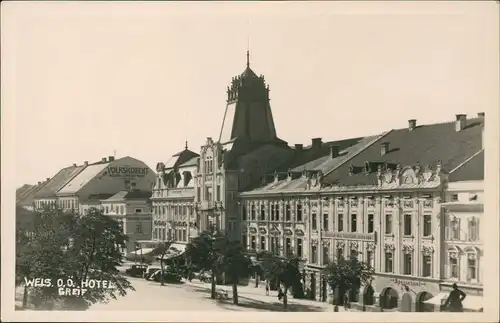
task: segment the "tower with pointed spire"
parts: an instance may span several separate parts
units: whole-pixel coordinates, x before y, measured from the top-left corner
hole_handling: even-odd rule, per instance
[[[250,67],[250,53],[247,49],[246,58],[246,68],[242,74],[232,78],[231,84],[227,89],[227,94],[226,107],[223,122],[220,133],[219,142],[224,143],[240,138],[246,141],[265,143],[271,142],[279,140],[277,137],[273,118],[269,101],[269,87],[266,83],[263,75],[258,76]]]

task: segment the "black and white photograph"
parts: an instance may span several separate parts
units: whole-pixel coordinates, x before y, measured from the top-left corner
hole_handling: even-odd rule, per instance
[[[499,167],[499,7],[496,1],[282,1],[228,2],[66,1],[5,1],[1,3],[2,209],[2,321],[229,321],[273,321],[494,322],[498,321]]]

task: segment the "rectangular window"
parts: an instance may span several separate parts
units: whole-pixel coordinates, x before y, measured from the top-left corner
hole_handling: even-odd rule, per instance
[[[429,277],[431,276],[432,268],[432,260],[430,255],[424,255],[423,258],[422,277]]]
[[[143,224],[140,223],[136,224],[136,233],[142,233],[142,225]]]
[[[155,240],[159,238],[158,232],[158,228],[155,228],[154,232],[153,239],[155,239]]]
[[[370,233],[373,233],[374,231],[374,214],[368,214],[368,226],[367,230],[369,230],[366,232]]]
[[[265,237],[261,237],[261,243],[260,250],[262,251],[266,250],[266,239]]]
[[[275,247],[276,243],[275,241],[275,237],[270,237],[270,244],[269,248],[271,253],[275,253]]]
[[[406,275],[412,275],[412,255],[410,254],[404,254],[404,266],[403,274]]]
[[[344,252],[342,248],[338,248],[337,250],[337,254],[336,256],[337,260],[341,260],[344,256]]]
[[[280,211],[279,204],[275,204],[275,219],[276,221],[280,221]]]
[[[297,220],[298,222],[302,222],[302,206],[301,204],[297,204],[297,212],[296,210]]]
[[[393,271],[393,256],[392,252],[386,252],[385,255],[385,272],[388,273],[392,273]]]
[[[217,185],[216,188],[216,201],[220,201],[222,199],[220,198],[221,194],[220,196],[221,190],[220,185]]]
[[[323,264],[328,264],[329,262],[329,246],[325,246],[327,245],[323,246]]]
[[[303,257],[302,243],[302,239],[300,238],[299,237],[296,241],[296,248],[297,256],[301,258]]]
[[[467,275],[468,280],[475,280],[477,279],[476,270],[476,261],[475,259],[471,259],[471,257],[468,257],[467,261],[468,267],[468,277]]]
[[[311,248],[311,263],[316,264],[317,262],[317,247],[316,245],[312,245]]]
[[[452,194],[451,197],[451,201],[454,202],[458,202],[459,198],[458,199],[458,194]]]
[[[427,214],[426,213],[423,217],[423,236],[426,237],[431,236],[432,232],[432,220],[431,215]]]
[[[251,206],[251,220],[255,220],[256,213],[255,212],[255,206],[253,203]]]
[[[247,210],[246,205],[243,205],[242,212],[242,220],[245,221],[247,220]]]
[[[291,221],[291,214],[290,205],[288,204],[286,204],[285,219],[285,221]]]
[[[251,248],[252,250],[256,250],[256,238],[255,236],[251,236]]]
[[[291,250],[292,252],[291,244],[291,240],[290,238],[286,238],[285,241],[285,254],[287,257],[291,256]]]
[[[266,219],[265,209],[265,205],[261,205],[260,212],[260,216],[262,221],[265,221]]]
[[[450,278],[459,278],[458,273],[458,259],[453,257],[452,257],[449,258],[450,268]]]
[[[270,204],[270,221],[274,221],[275,219],[275,209],[274,204]]]
[[[372,269],[373,267],[374,269],[375,264],[374,263],[374,256],[372,251],[367,251],[366,258],[366,263],[370,265]]]
[[[404,235],[408,236],[412,235],[412,215],[410,214],[405,214],[404,217]]]
[[[211,186],[208,186],[207,189],[207,199],[208,201],[212,201],[213,199],[213,191]]]
[[[201,187],[197,187],[197,200],[200,201],[202,200],[201,193]]]
[[[338,214],[338,232],[343,232],[343,214]]]
[[[317,217],[316,213],[313,213],[312,216],[311,225],[312,223],[312,230],[317,230]]]
[[[327,214],[323,214],[323,230],[326,231],[330,231],[329,228],[329,214],[325,213]]]
[[[247,235],[243,234],[242,237],[242,244],[245,249],[247,249],[248,245],[247,247]]]
[[[385,233],[387,234],[391,234],[392,232],[392,214],[388,213],[385,217]]]
[[[351,232],[357,232],[357,214],[351,214]]]
[[[172,229],[168,229],[168,238],[167,236],[168,240],[172,240]]]

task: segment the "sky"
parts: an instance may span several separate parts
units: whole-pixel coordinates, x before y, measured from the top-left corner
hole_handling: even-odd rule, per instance
[[[270,87],[271,106],[278,136],[292,145],[296,143],[310,144],[311,138],[320,137],[325,141],[377,134],[386,130],[406,127],[409,119],[417,119],[417,124],[453,121],[456,114],[464,113],[471,117],[498,108],[498,9],[495,2],[400,3],[352,2],[213,3],[41,2],[2,2],[1,20],[2,42],[2,150],[11,149],[16,185],[33,184],[55,175],[60,168],[116,154],[117,158],[129,156],[142,160],[154,169],[157,162],[166,161],[188,143],[190,149],[197,153],[207,137],[218,138],[225,108],[226,90],[232,77],[244,72],[246,61],[246,49],[250,49],[250,66],[258,74],[263,74]]]

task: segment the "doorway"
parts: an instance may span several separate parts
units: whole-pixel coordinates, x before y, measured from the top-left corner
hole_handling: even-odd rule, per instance
[[[434,306],[435,305],[423,303],[427,300],[431,299],[433,296],[431,293],[424,291],[417,295],[416,304],[416,311],[419,312],[434,312]]]
[[[388,287],[387,287],[382,291],[380,299],[380,307],[384,309],[396,309],[398,306],[398,300],[399,296],[396,290],[392,288]]]
[[[372,286],[370,285],[369,285],[365,287],[364,295],[363,296],[363,300],[365,305],[373,305],[374,303],[374,290]]]
[[[313,301],[314,300],[316,299],[316,277],[315,273],[311,273],[311,288],[310,297]]]

